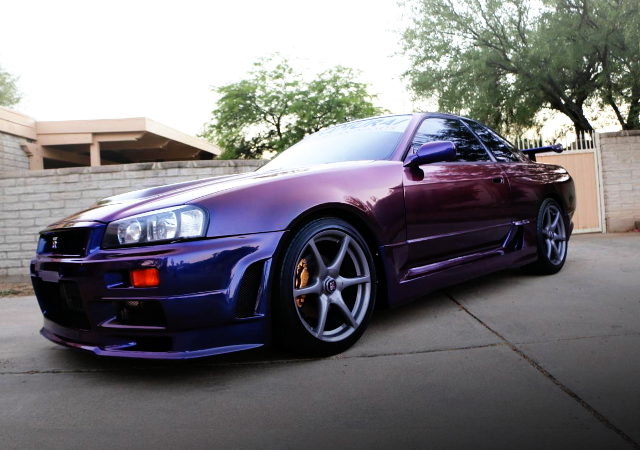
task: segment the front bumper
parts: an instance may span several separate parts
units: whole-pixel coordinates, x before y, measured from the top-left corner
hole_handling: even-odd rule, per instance
[[[40,254],[31,263],[31,277],[44,320],[41,335],[56,343],[93,352],[100,355],[141,358],[180,359],[202,357],[263,346],[269,339],[269,323],[266,319],[271,261],[283,231],[122,249],[96,250],[83,257],[64,257]],[[152,288],[135,288],[130,285],[128,275],[131,270],[156,267],[160,275],[160,286]]]

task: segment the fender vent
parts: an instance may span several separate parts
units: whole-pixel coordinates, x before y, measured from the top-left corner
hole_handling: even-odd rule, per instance
[[[247,268],[239,285],[235,295],[236,309],[236,317],[241,318],[250,317],[255,315],[258,304],[258,297],[263,276],[264,261],[254,263]]]
[[[513,222],[508,234],[503,243],[502,246],[505,251],[517,251],[522,249],[524,244],[524,226],[530,222],[527,220],[520,221]]]

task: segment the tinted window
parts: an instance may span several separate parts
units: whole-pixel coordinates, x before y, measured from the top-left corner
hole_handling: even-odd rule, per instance
[[[366,160],[381,160],[390,157],[411,120],[412,115],[397,115],[356,121],[343,124],[324,129],[307,137],[283,152],[270,162],[258,170],[262,171],[295,168],[325,163]]]
[[[465,161],[469,162],[482,161],[490,161],[490,157],[483,146],[468,128],[458,120],[453,119],[435,118],[428,118],[423,121],[418,130],[412,142],[411,151],[413,154],[423,143],[434,141],[451,141],[456,145],[457,161]]]
[[[494,155],[497,161],[502,162],[516,162],[527,161],[527,158],[521,152],[517,150],[507,141],[492,130],[476,122],[470,121],[465,121],[469,126],[478,136]]]

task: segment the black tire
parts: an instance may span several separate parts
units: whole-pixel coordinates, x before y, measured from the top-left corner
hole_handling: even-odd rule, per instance
[[[554,274],[560,271],[565,263],[568,250],[568,241],[567,226],[563,209],[554,199],[548,198],[541,203],[536,221],[536,229],[537,251],[538,257],[537,261],[522,268],[528,272],[546,275],[550,274]],[[553,223],[557,224],[552,228]]]
[[[375,305],[377,281],[374,261],[370,249],[358,231],[347,222],[336,218],[322,218],[308,223],[296,232],[280,260],[280,267],[275,270],[275,285],[272,308],[273,314],[273,331],[277,344],[295,353],[306,356],[326,356],[342,352],[354,344],[365,330]],[[320,254],[321,262],[316,259]]]

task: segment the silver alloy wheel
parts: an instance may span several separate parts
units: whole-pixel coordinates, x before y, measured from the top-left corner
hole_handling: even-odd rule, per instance
[[[567,244],[567,240],[564,221],[560,209],[552,203],[547,206],[543,212],[543,223],[541,232],[544,238],[546,256],[550,263],[554,265],[558,265],[562,263],[566,254]]]
[[[310,267],[307,285],[296,287],[297,281],[294,276],[293,299],[296,311],[304,327],[316,338],[328,342],[342,341],[355,332],[365,319],[371,298],[371,274],[368,260],[361,246],[352,236],[341,230],[326,230],[318,233],[308,240],[297,259],[307,262]],[[311,315],[304,309],[311,308]],[[304,299],[301,305],[299,298]]]

